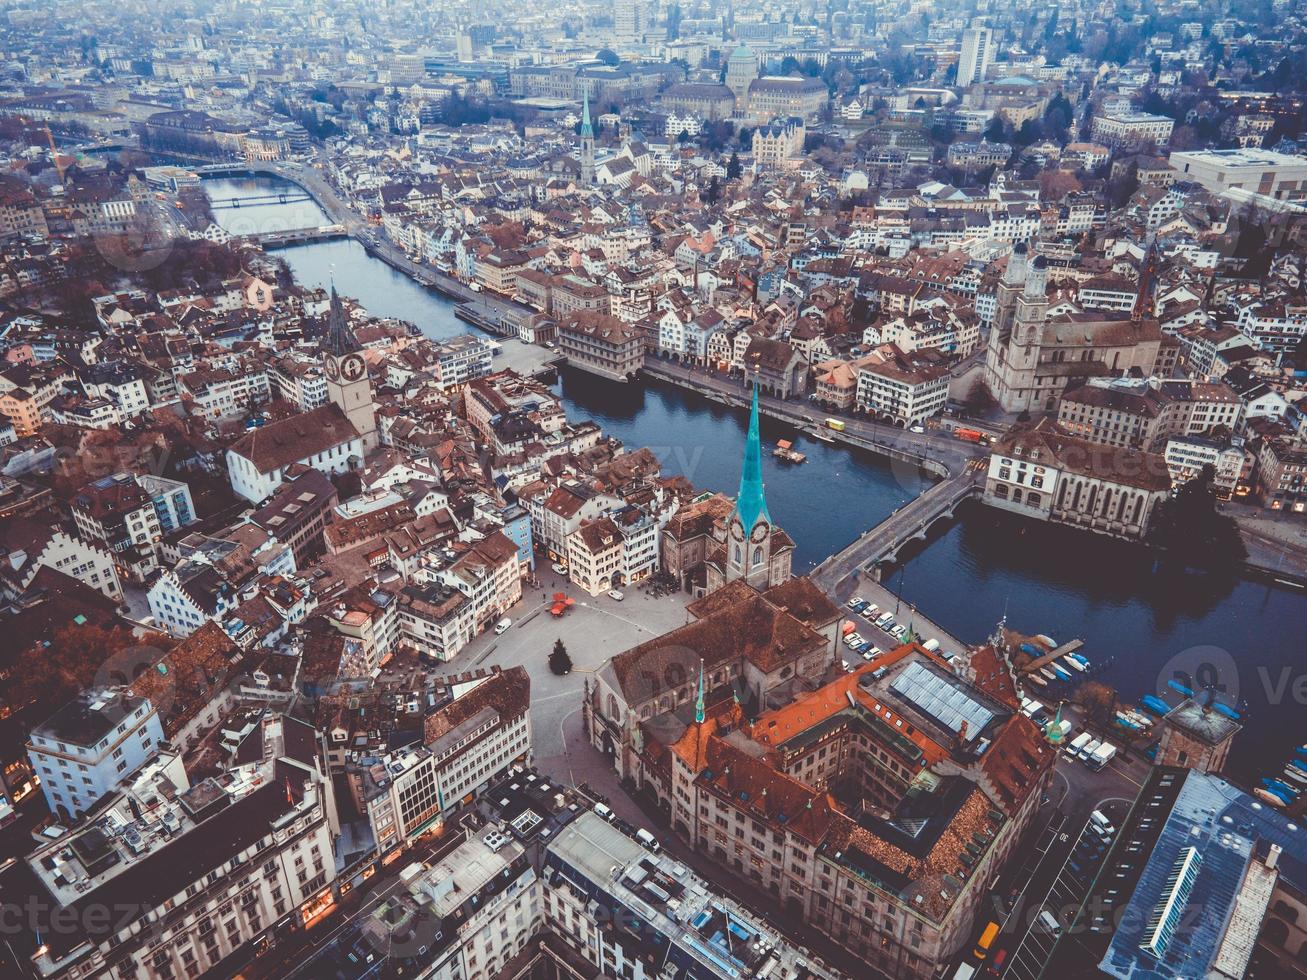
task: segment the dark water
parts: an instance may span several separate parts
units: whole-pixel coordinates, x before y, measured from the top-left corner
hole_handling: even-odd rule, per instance
[[[1307,596],[1247,581],[1213,582],[1201,576],[1167,574],[1140,547],[1025,520],[976,506],[907,562],[888,582],[943,627],[967,642],[985,638],[1006,609],[1009,625],[1027,633],[1046,633],[1060,642],[1079,637],[1090,660],[1101,667],[1099,676],[1131,700],[1145,693],[1162,693],[1173,703],[1178,697],[1166,688],[1168,678],[1195,678],[1224,690],[1224,699],[1243,708],[1245,729],[1236,739],[1228,771],[1244,780],[1278,772],[1296,744],[1307,742],[1307,705],[1293,699],[1294,684],[1307,670],[1303,639],[1307,622]],[[810,461],[799,466],[781,464],[764,452],[764,475],[770,515],[796,542],[796,570],[805,571],[911,498],[924,484],[917,473],[861,452],[829,446],[764,417],[761,432],[766,450],[779,438],[792,438]],[[734,494],[738,483],[746,417],[695,394],[661,383],[623,385],[566,370],[558,383],[571,419],[591,418],[630,448],[653,447],[668,474],[683,474],[699,487]],[[355,296],[373,313],[410,319],[435,338],[466,332],[446,300],[371,257],[351,240],[295,246],[279,251],[302,281],[324,285],[332,274],[342,294]],[[321,217],[302,218],[301,205],[261,206],[263,219],[321,223]]]

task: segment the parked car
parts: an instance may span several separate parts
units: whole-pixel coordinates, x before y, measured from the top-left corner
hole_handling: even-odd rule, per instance
[[[494,633],[497,635],[501,635],[509,629],[512,625],[511,619],[507,618],[503,618],[498,622],[494,628]]]
[[[624,594],[620,591],[616,589],[613,589],[608,592],[609,597],[616,601],[622,601],[624,598]]]
[[[857,632],[852,632],[844,636],[844,643],[851,648],[855,648],[863,642],[864,642],[864,638],[860,636]]]
[[[849,599],[846,604],[847,608],[855,612],[859,612],[868,605],[867,600],[856,596]]]
[[[554,563],[551,567],[554,572],[565,577],[568,573],[568,566],[564,563]]]
[[[907,627],[901,624],[897,624],[887,631],[890,635],[901,641],[905,639],[908,634],[908,630]]]

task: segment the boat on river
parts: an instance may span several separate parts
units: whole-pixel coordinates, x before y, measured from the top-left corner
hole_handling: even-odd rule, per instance
[[[1186,686],[1177,680],[1172,679],[1167,682],[1168,686],[1173,690],[1187,697],[1192,697],[1194,693],[1192,689]]]
[[[798,464],[806,461],[806,455],[793,449],[792,444],[789,440],[779,440],[776,447],[773,451],[773,456],[783,461]]]
[[[1087,661],[1082,658],[1078,658],[1075,654],[1068,654],[1061,659],[1069,667],[1078,672],[1085,672],[1089,666]]]
[[[1159,716],[1164,716],[1171,710],[1171,706],[1160,698],[1153,695],[1144,695],[1140,700],[1140,704],[1147,710]]]

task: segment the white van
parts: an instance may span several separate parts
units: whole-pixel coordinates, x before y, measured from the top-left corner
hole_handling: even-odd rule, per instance
[[[647,848],[657,854],[661,849],[659,842],[648,830],[641,828],[636,830],[636,838]]]
[[[1056,917],[1051,914],[1048,910],[1041,910],[1038,920],[1052,936],[1059,936],[1061,931],[1061,926]]]
[[[611,822],[615,816],[609,807],[602,803],[596,803],[593,808],[595,813],[605,820]]]

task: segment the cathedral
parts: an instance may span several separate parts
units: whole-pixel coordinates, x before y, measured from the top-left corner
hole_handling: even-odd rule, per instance
[[[360,435],[365,455],[375,449],[379,443],[372,392],[366,361],[360,352],[361,348],[348,324],[340,298],[332,285],[328,318],[328,335],[323,356],[323,368],[329,402],[338,406]]]
[[[1048,316],[1046,260],[1040,255],[1030,262],[1024,242],[1015,246],[997,293],[997,316],[989,335],[984,377],[987,387],[1005,412],[1053,412],[1062,393],[1092,377],[1151,377],[1155,371],[1162,342],[1158,321],[1128,313],[1098,310]]]

